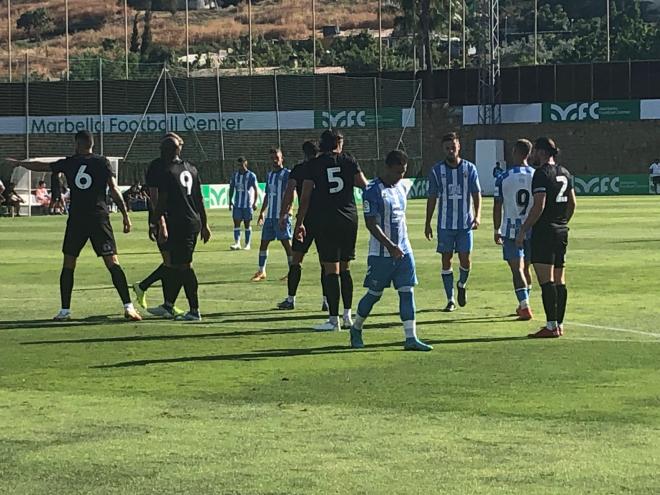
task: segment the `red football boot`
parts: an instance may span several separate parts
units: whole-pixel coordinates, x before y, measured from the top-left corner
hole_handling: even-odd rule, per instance
[[[517,307],[516,313],[518,316],[518,320],[521,321],[528,321],[533,319],[533,314],[530,307],[525,308],[523,309],[519,307],[518,309]]]
[[[535,333],[528,334],[528,338],[558,338],[560,335],[558,330],[544,327]]]

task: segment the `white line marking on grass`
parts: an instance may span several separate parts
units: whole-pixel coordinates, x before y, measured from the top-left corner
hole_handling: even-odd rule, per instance
[[[629,333],[648,336],[658,338],[660,338],[660,333],[647,332],[636,330],[605,326],[572,322],[567,322],[567,327],[574,326],[612,331],[616,332]]]

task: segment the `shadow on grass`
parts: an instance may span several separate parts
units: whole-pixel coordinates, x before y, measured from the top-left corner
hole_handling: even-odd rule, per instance
[[[376,352],[395,347],[404,352],[401,341],[376,344],[366,344],[364,349],[354,350],[347,346],[330,346],[311,348],[285,349],[270,349],[239,354],[195,356],[187,356],[175,358],[152,359],[128,361],[104,365],[91,366],[92,369],[103,369],[133,367],[164,364],[217,361],[255,361],[273,358],[326,355],[330,354]],[[517,337],[476,338],[443,340],[426,340],[427,343],[435,345],[456,344],[487,343],[528,340],[526,337]]]
[[[40,329],[63,328],[80,327],[96,325],[113,325],[127,323],[121,316],[109,315],[98,315],[81,319],[59,322],[52,319],[42,319],[24,320],[18,321],[14,320],[10,321],[0,321],[0,330],[27,329]]]

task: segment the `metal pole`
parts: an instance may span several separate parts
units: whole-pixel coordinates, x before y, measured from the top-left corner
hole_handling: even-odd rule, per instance
[[[128,9],[127,0],[124,0],[124,21],[125,43],[125,77],[127,81],[129,78],[129,58],[128,23]]]
[[[69,81],[70,75],[70,63],[69,40],[69,13],[68,0],[65,0],[65,28],[66,50],[66,80]]]
[[[606,0],[606,14],[607,36],[607,62],[611,62],[611,47],[610,24],[610,1]]]
[[[375,121],[376,140],[377,154],[377,158],[380,159],[380,144],[379,123],[378,100],[378,94],[377,79],[375,78],[373,79],[374,93],[374,99]]]
[[[467,56],[466,49],[466,2],[467,1],[463,0],[462,5],[463,9],[462,10],[462,68],[465,69],[466,67],[466,54]]]
[[[249,75],[253,74],[253,39],[252,16],[252,0],[248,0],[248,9],[249,31]]]
[[[26,159],[30,159],[30,126],[29,91],[29,55],[26,51],[25,58],[25,65],[26,69],[25,78],[25,106],[26,128],[26,139],[25,143],[26,147],[25,151],[26,153]],[[28,216],[31,216],[31,198],[32,174],[30,170],[28,173]]]
[[[534,64],[538,66],[538,0],[535,0],[534,7]]]
[[[332,118],[331,92],[330,77],[329,73],[328,75],[327,73],[326,78],[327,95],[328,113],[328,126],[331,130],[332,128],[332,124],[331,126]]]
[[[278,148],[281,148],[281,139],[280,118],[279,105],[278,86],[277,77],[277,73],[275,70],[274,77],[274,88],[275,94],[276,116],[276,120],[278,139]]]
[[[378,15],[379,37],[379,72],[383,72],[383,54],[382,31],[382,0],[378,0]]]
[[[449,7],[448,24],[448,68],[451,68],[452,57],[451,53],[452,43],[452,0],[448,0]]]
[[[312,27],[313,49],[313,73],[316,74],[317,65],[316,52],[317,41],[316,38],[316,4],[315,0],[312,0]]]
[[[186,47],[186,72],[188,79],[190,76],[190,55],[189,32],[189,0],[185,0],[185,25]]]
[[[7,5],[8,32],[8,54],[9,82],[12,83],[12,30],[11,7],[11,0],[8,0]]]
[[[165,62],[163,72],[164,76],[163,80],[164,88],[164,107],[165,129],[165,133],[169,132],[169,128],[168,117],[169,119],[168,110],[168,80],[170,76],[167,68],[167,64]]]
[[[224,163],[225,157],[224,137],[223,122],[223,115],[221,99],[220,71],[220,67],[216,67],[216,80],[218,104],[218,115],[220,136],[221,156]]]
[[[99,57],[99,103],[100,125],[100,154],[103,155],[104,153],[104,120],[103,97],[103,59]]]

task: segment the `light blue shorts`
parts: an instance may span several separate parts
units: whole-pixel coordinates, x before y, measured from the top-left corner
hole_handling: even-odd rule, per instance
[[[372,256],[368,256],[368,268],[364,283],[364,287],[375,292],[381,292],[393,284],[395,289],[406,287],[413,287],[417,284],[417,280],[415,266],[415,261],[412,253],[407,253],[403,258],[396,260],[390,257]]]
[[[280,229],[278,220],[270,218],[265,219],[263,226],[261,239],[265,241],[281,240],[291,240],[293,236],[292,233],[292,226],[291,219],[290,216],[284,229]]]
[[[473,231],[470,229],[459,230],[449,229],[438,230],[438,242],[437,253],[448,253],[452,252],[461,253],[468,253],[472,251],[473,245]]]
[[[253,208],[240,208],[234,207],[232,211],[232,217],[234,220],[247,221],[251,221],[253,218]]]
[[[531,239],[526,239],[522,248],[518,247],[513,239],[503,239],[503,259],[507,262],[517,258],[522,258],[531,261]]]

